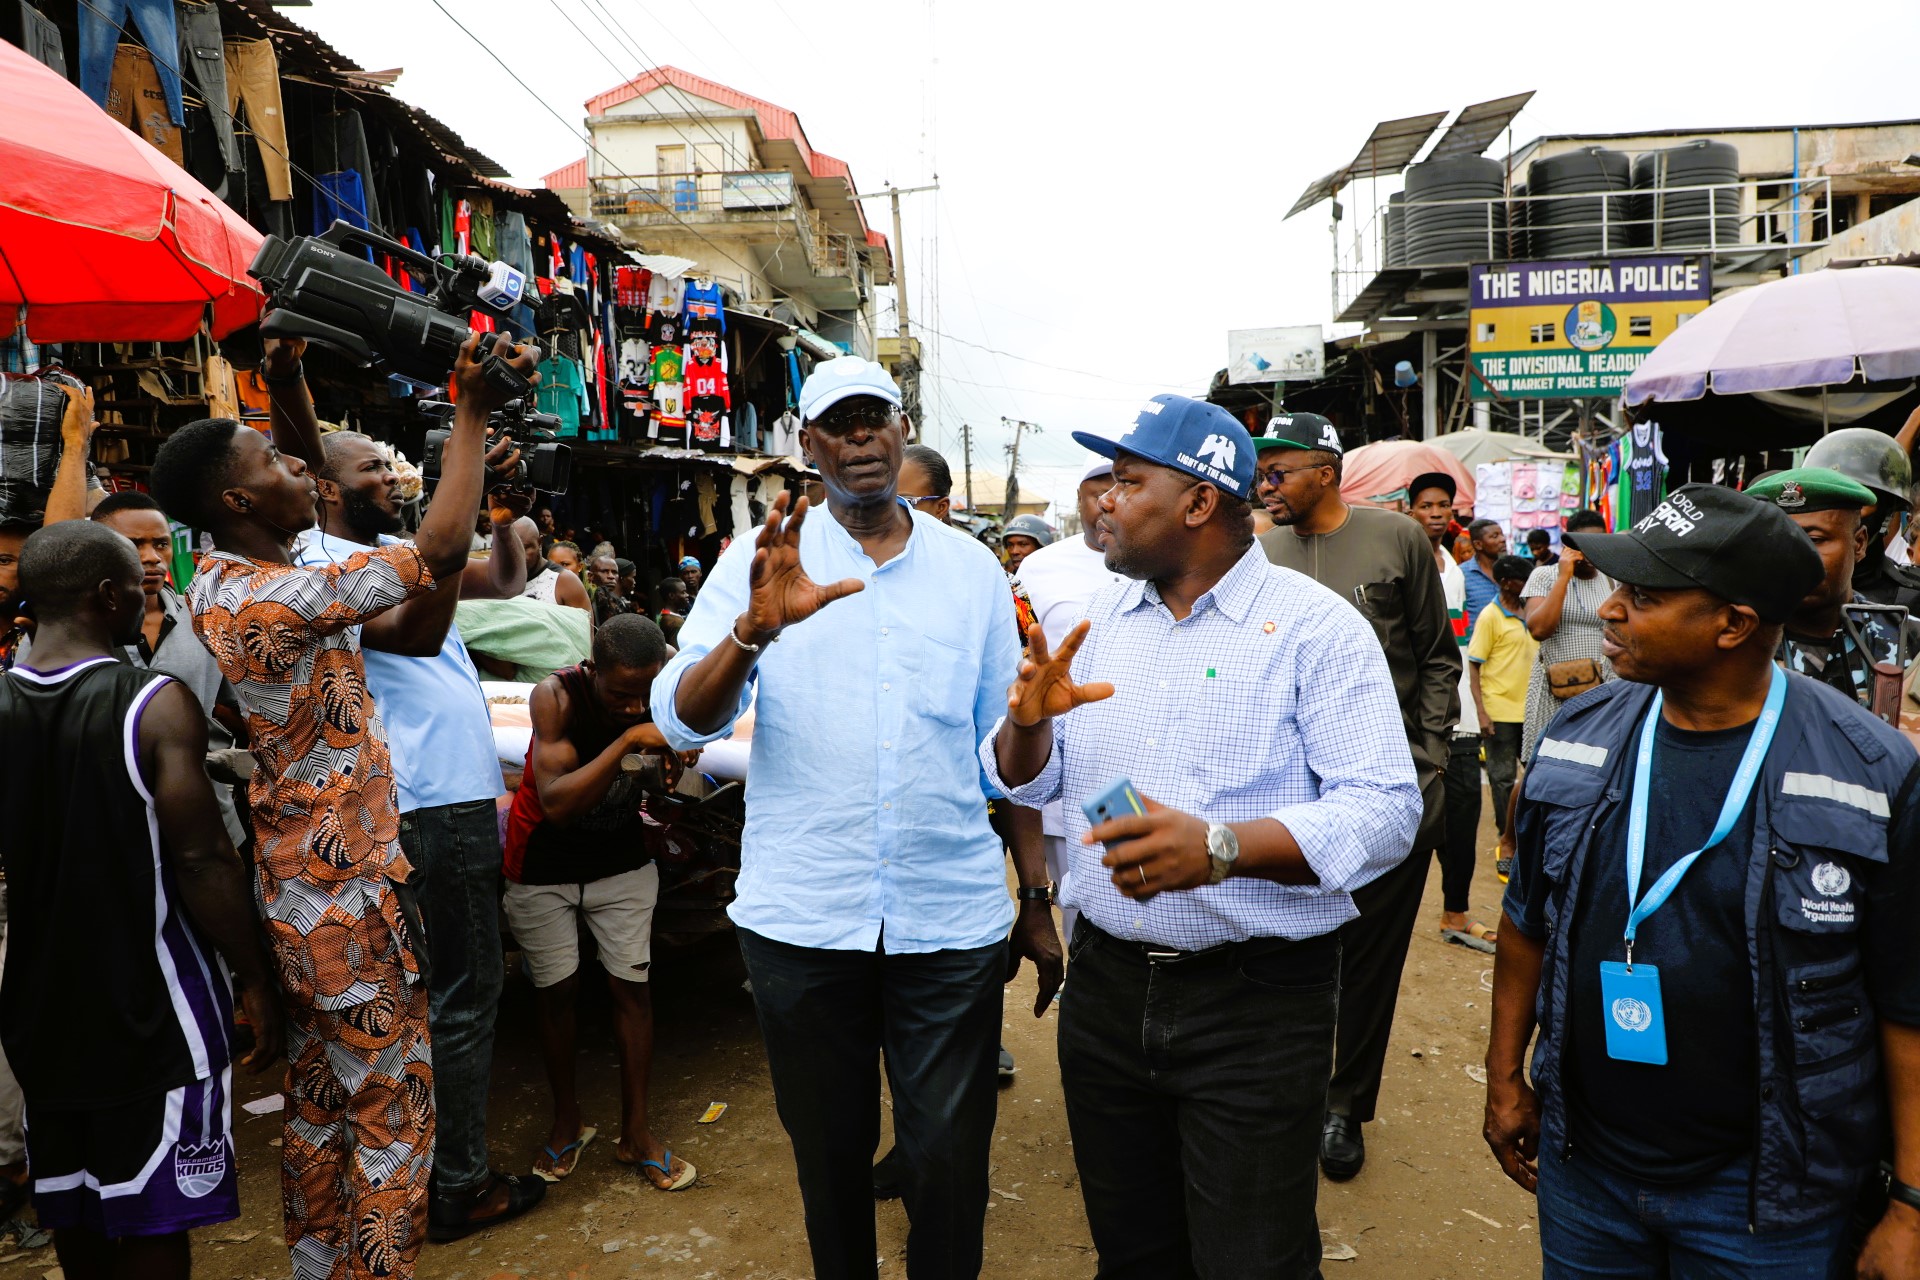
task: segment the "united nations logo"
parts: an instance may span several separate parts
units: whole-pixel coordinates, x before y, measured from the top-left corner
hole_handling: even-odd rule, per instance
[[[1826,897],[1838,897],[1846,893],[1850,887],[1851,879],[1850,873],[1843,867],[1833,862],[1824,862],[1814,868],[1811,876],[1813,887]]]
[[[1634,997],[1622,997],[1612,1001],[1611,1012],[1614,1022],[1625,1031],[1642,1032],[1648,1030],[1652,1024],[1652,1011],[1646,1003]]]

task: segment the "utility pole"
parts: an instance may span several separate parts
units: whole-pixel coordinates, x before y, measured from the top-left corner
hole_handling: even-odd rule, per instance
[[[975,502],[973,490],[971,463],[971,433],[969,424],[963,423],[960,429],[963,452],[966,502],[969,514],[975,513]]]
[[[939,191],[936,174],[934,183],[905,189],[890,185],[882,190],[855,195],[856,200],[876,199],[885,196],[890,200],[892,224],[892,272],[896,293],[898,332],[898,377],[910,406],[909,412],[917,414],[920,402],[918,391],[920,362],[915,355],[911,342],[907,280],[904,268],[904,250],[900,199],[901,195]]]
[[[1039,424],[1003,417],[1001,422],[1014,428],[1014,438],[1006,448],[1009,458],[1006,490],[1002,517],[1003,523],[1014,517],[1019,490],[1017,472],[1022,431],[1030,430],[1037,434],[1043,430]]]

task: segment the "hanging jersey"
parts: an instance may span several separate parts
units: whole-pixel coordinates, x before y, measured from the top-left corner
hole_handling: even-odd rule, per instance
[[[677,384],[682,381],[684,365],[684,355],[677,346],[661,346],[654,348],[651,358],[652,378],[653,383]]]
[[[707,361],[695,360],[686,366],[686,379],[689,395],[697,399],[714,399],[719,401],[723,408],[730,408],[730,394],[726,371],[718,361]]]
[[[704,281],[696,280],[685,284],[683,320],[688,331],[725,333],[723,297],[720,284],[709,279]]]
[[[102,1106],[156,1094],[211,1077],[229,1065],[232,999],[224,967],[187,918],[162,853],[160,829],[138,748],[141,715],[170,677],[103,656],[48,673],[17,665],[0,682],[0,803],[9,827],[4,853],[10,907],[4,980],[0,982],[0,1039],[24,1091],[36,1107]]]
[[[687,424],[694,443],[702,448],[723,448],[731,444],[724,402],[716,397],[695,397],[689,398],[687,406]]]
[[[1660,427],[1655,423],[1637,423],[1619,440],[1618,491],[1616,499],[1616,529],[1629,530],[1652,513],[1664,498],[1667,463],[1663,452]]]

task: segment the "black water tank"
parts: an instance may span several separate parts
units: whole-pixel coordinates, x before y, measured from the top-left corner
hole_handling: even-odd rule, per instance
[[[1592,256],[1632,247],[1629,202],[1631,159],[1626,153],[1591,147],[1534,161],[1529,167],[1527,183],[1531,195],[1561,197],[1594,193],[1596,198],[1535,200],[1530,207],[1529,236],[1531,254],[1539,259]],[[1619,192],[1611,198],[1600,193]]]
[[[1405,193],[1392,193],[1385,213],[1384,246],[1384,266],[1395,267],[1405,265],[1406,255],[1406,236],[1404,203]]]
[[[1524,260],[1530,257],[1530,226],[1529,221],[1532,204],[1524,198],[1530,193],[1526,183],[1518,183],[1513,186],[1508,206],[1509,243],[1511,247],[1507,257],[1516,260]]]
[[[1738,183],[1740,176],[1738,149],[1730,144],[1701,140],[1641,155],[1633,162],[1633,218],[1644,236],[1638,243],[1643,247],[1660,249],[1724,247],[1739,243],[1741,191],[1735,186],[1713,191],[1672,190],[1676,188]]]
[[[1483,157],[1471,156],[1415,164],[1406,170],[1405,205],[1406,263],[1413,265],[1483,262],[1505,256],[1505,169],[1499,161]]]

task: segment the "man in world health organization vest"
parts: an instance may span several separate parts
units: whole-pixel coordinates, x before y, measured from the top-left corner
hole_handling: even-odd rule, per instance
[[[1912,1276],[1920,1266],[1920,865],[1920,758],[1899,734],[1838,691],[1773,664],[1783,622],[1823,576],[1819,554],[1779,507],[1716,486],[1682,487],[1628,532],[1568,540],[1619,588],[1601,609],[1607,654],[1621,677],[1568,702],[1541,738],[1517,814],[1518,849],[1497,944],[1485,1135],[1507,1175],[1538,1195],[1544,1275],[1812,1277],[1845,1274],[1864,1234],[1860,1277]]]

